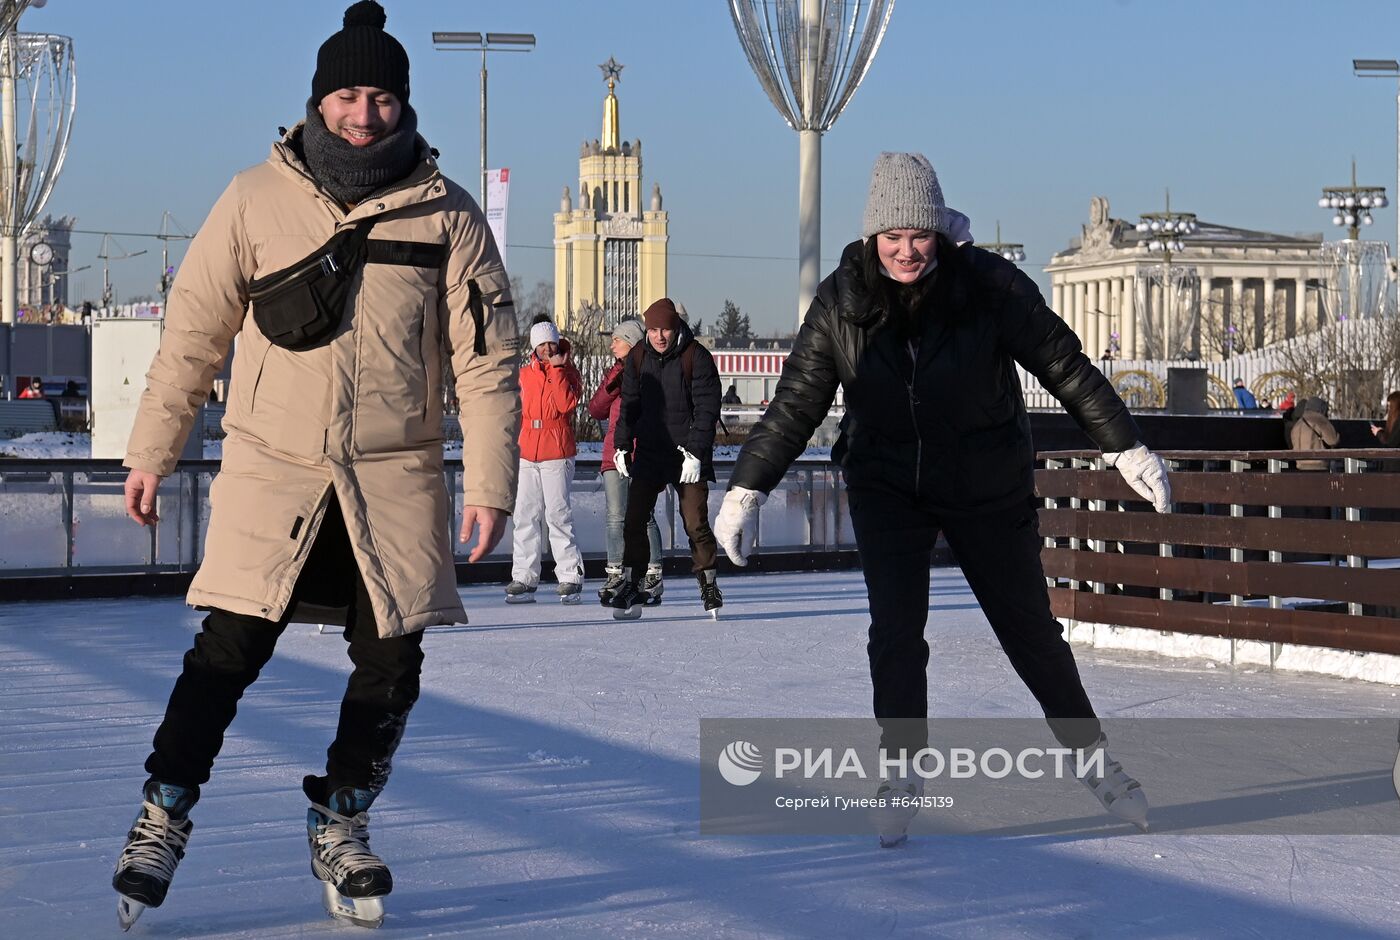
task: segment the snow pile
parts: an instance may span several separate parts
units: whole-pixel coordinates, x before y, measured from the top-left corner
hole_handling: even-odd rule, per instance
[[[30,432],[10,440],[0,440],[0,457],[10,457],[24,459],[87,459],[91,452],[91,439],[88,433],[54,431]]]

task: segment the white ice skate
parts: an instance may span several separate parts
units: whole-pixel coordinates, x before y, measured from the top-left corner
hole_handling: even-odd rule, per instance
[[[1078,759],[1087,770],[1079,779],[1098,799],[1105,809],[1112,815],[1134,825],[1142,832],[1147,832],[1149,827],[1147,819],[1149,804],[1139,782],[1125,773],[1121,764],[1112,758],[1105,750],[1106,736],[1102,735],[1092,747],[1083,749]],[[1102,777],[1094,772],[1100,768],[1095,763],[1097,752],[1102,752]]]
[[[923,779],[916,775],[909,778],[886,779],[881,782],[876,795],[883,803],[872,811],[872,818],[875,823],[881,848],[893,848],[904,844],[907,840],[908,829],[919,808],[919,801],[923,794]]]
[[[517,581],[513,581],[505,588],[505,601],[509,604],[523,604],[536,602],[537,585],[531,585]]]

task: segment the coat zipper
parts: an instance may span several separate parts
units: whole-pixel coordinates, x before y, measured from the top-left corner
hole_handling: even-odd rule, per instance
[[[917,370],[917,352],[912,339],[906,343],[911,357],[911,373],[910,378],[906,385],[908,394],[911,419],[916,440],[916,462],[914,472],[914,493],[916,500],[919,494],[919,489],[922,458],[922,441],[919,430],[916,406],[920,403],[915,393],[914,386]]]

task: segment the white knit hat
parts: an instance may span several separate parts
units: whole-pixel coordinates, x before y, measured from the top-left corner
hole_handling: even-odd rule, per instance
[[[551,342],[558,343],[560,339],[560,335],[555,325],[548,321],[542,321],[531,325],[529,336],[531,350],[535,349],[542,344]]]
[[[935,170],[925,156],[919,153],[882,152],[876,160],[872,172],[868,196],[862,221],[861,236],[867,238],[880,232],[905,228],[939,231],[944,223],[945,201]]]

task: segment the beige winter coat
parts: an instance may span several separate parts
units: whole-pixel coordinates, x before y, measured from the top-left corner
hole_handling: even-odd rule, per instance
[[[513,510],[518,460],[519,401],[516,328],[506,272],[483,216],[472,197],[441,174],[422,141],[423,162],[408,178],[369,197],[347,213],[318,189],[288,142],[299,128],[275,145],[267,162],[236,175],[190,246],[169,298],[165,328],[128,446],[125,466],[169,476],[219,366],[236,336],[221,471],[213,482],[205,557],[188,593],[188,602],[276,620],[283,615],[333,488],[384,637],[466,620],[455,586],[451,500],[444,481],[441,428],[444,354],[455,377],[464,442],[464,504]],[[248,283],[305,258],[343,225],[379,215],[369,238],[449,246],[441,269],[394,264],[367,264],[354,286],[343,322],[328,344],[298,353],[273,345],[261,334],[248,307]],[[478,338],[468,300],[472,281],[483,292],[483,354],[474,351]]]

